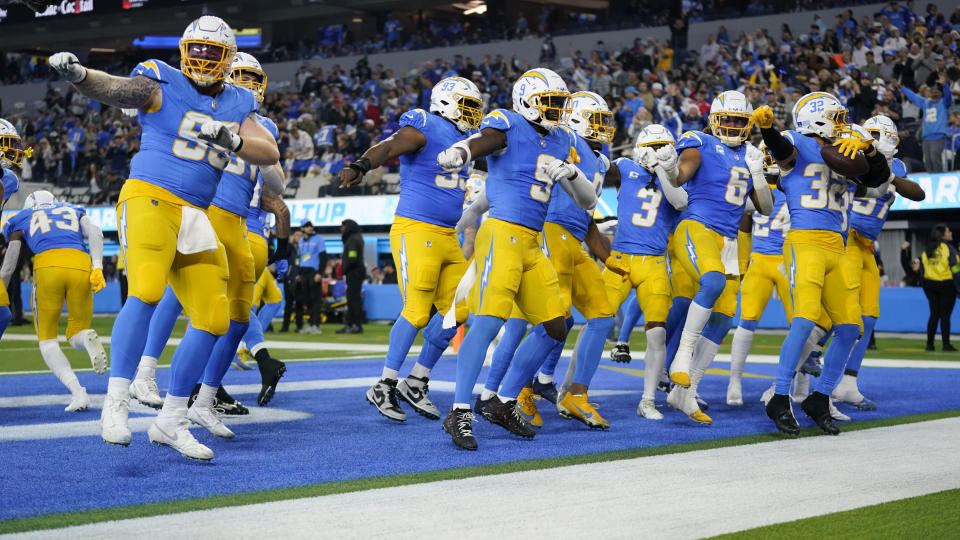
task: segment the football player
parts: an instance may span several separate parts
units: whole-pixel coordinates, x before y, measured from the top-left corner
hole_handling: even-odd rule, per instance
[[[658,165],[656,153],[662,147],[676,144],[673,135],[659,124],[653,124],[643,129],[636,139],[632,160],[624,157],[614,161],[607,176],[618,186],[618,227],[611,249],[613,258],[626,264],[629,271],[625,280],[609,265],[603,274],[608,299],[611,305],[620,305],[629,295],[631,289],[635,289],[638,304],[645,317],[645,326],[647,345],[644,357],[644,392],[636,410],[638,415],[651,420],[660,420],[664,416],[656,409],[654,400],[658,381],[666,359],[666,322],[671,300],[671,291],[666,262],[668,236],[675,226],[681,212],[687,208],[687,192],[661,177],[666,174]]]
[[[431,91],[430,110],[413,109],[400,116],[399,130],[387,139],[371,147],[358,159],[338,173],[342,188],[359,183],[367,172],[396,157],[400,157],[400,198],[390,233],[391,250],[397,266],[403,309],[391,330],[387,355],[380,379],[366,393],[366,398],[383,416],[396,421],[406,421],[406,415],[397,400],[398,395],[420,414],[431,419],[440,419],[440,412],[427,395],[429,374],[434,365],[415,364],[407,378],[398,384],[398,374],[416,336],[430,321],[432,307],[436,306],[438,319],[450,308],[457,286],[467,266],[455,229],[463,208],[469,161],[457,169],[445,170],[438,165],[437,157],[440,152],[464,140],[469,133],[477,129],[483,117],[483,99],[475,83],[460,77],[449,77],[438,82]],[[461,307],[457,322],[466,320],[466,309]],[[448,341],[456,329],[448,329]]]
[[[86,214],[82,208],[58,202],[49,191],[37,191],[27,197],[23,209],[4,224],[3,233],[9,243],[0,271],[4,290],[16,265],[24,242],[34,255],[34,289],[35,323],[41,355],[53,374],[70,390],[72,397],[64,411],[79,411],[90,407],[90,401],[85,388],[81,386],[66,357],[59,346],[57,338],[59,320],[65,302],[68,316],[66,335],[68,341],[77,351],[86,351],[97,374],[105,373],[107,366],[107,356],[97,334],[91,327],[93,308],[93,293],[101,290],[105,285],[102,268],[103,252],[103,236],[101,230]],[[84,241],[89,245],[89,255],[84,247]]]
[[[223,170],[230,162],[230,152],[255,166],[271,166],[280,159],[276,141],[254,116],[259,106],[251,91],[224,83],[237,48],[232,29],[218,17],[203,16],[189,24],[180,41],[180,70],[155,59],[139,63],[128,77],[117,77],[82,66],[73,53],[58,53],[49,58],[50,66],[84,95],[111,106],[139,109],[143,131],[140,151],[132,159],[130,177],[123,186],[118,205],[118,228],[126,259],[130,295],[115,321],[112,333],[111,376],[101,418],[103,439],[109,443],[128,445],[132,439],[128,421],[130,383],[143,350],[148,322],[169,281],[192,323],[173,356],[170,387],[161,411],[147,433],[152,442],[172,447],[188,457],[210,460],[214,453],[190,434],[186,417],[190,391],[203,372],[204,363],[192,359],[208,359],[218,337],[228,330],[230,311],[227,295],[227,263],[225,249],[219,244],[206,211],[215,194]]]
[[[816,92],[803,96],[793,108],[795,129],[782,133],[772,128],[773,111],[766,105],[753,112],[752,119],[760,127],[764,142],[781,171],[780,185],[786,196],[791,225],[784,244],[784,264],[788,271],[794,314],[789,332],[782,346],[775,393],[766,405],[767,413],[781,432],[799,434],[799,426],[793,414],[788,394],[791,380],[800,359],[802,349],[824,308],[834,326],[834,341],[824,358],[824,366],[815,390],[802,403],[801,408],[827,433],[839,434],[829,410],[829,396],[837,383],[860,329],[859,301],[856,297],[857,277],[844,253],[843,229],[845,218],[847,180],[830,170],[821,154],[821,149],[828,144],[840,145],[842,149],[866,150],[870,170],[860,181],[871,188],[889,180],[890,171],[886,160],[869,142],[843,136],[850,128],[846,120],[846,110],[833,94]]]
[[[523,73],[514,84],[512,95],[513,111],[499,109],[485,115],[478,135],[454,145],[437,155],[438,164],[446,171],[459,170],[475,158],[487,157],[486,198],[489,204],[489,216],[479,228],[475,243],[475,263],[479,277],[471,292],[476,310],[475,318],[459,351],[454,405],[442,425],[458,447],[474,450],[478,447],[472,431],[471,393],[482,365],[486,349],[510,314],[515,301],[534,328],[518,349],[496,399],[491,399],[484,407],[485,416],[513,433],[525,437],[534,437],[534,431],[523,422],[516,411],[516,399],[550,350],[565,338],[566,327],[556,272],[539,247],[537,236],[542,229],[555,181],[568,191],[581,208],[591,208],[596,202],[596,193],[592,184],[577,167],[566,162],[574,142],[569,131],[558,129],[566,123],[570,113],[570,94],[560,76],[548,69],[539,68]]]
[[[2,181],[0,181],[0,212],[11,196],[19,190],[19,180],[17,176],[10,168],[15,167],[21,167],[24,157],[32,156],[32,148],[24,149],[22,141],[15,127],[5,119],[0,119],[0,172],[2,172]],[[4,332],[12,317],[7,290],[4,286],[0,292],[0,339]]]
[[[783,263],[783,242],[790,225],[790,217],[784,193],[778,189],[773,189],[774,202],[771,214],[767,216],[755,212],[744,216],[744,223],[750,230],[750,243],[749,262],[741,284],[742,293],[740,302],[741,316],[731,344],[731,364],[726,399],[729,406],[743,406],[741,380],[745,362],[750,350],[755,330],[770,298],[775,288],[783,304],[788,324],[792,319],[792,309],[788,282]],[[767,151],[764,144],[759,147],[764,154],[764,174],[768,183],[774,186],[779,182],[780,170]]]
[[[712,103],[709,118],[712,135],[696,131],[684,133],[676,146],[663,146],[657,152],[658,162],[675,186],[687,185],[688,205],[674,234],[672,241],[679,256],[673,263],[675,272],[682,270],[698,282],[698,290],[688,309],[675,358],[670,368],[670,379],[677,385],[668,397],[668,402],[699,423],[711,423],[712,419],[701,411],[695,399],[697,384],[715,355],[736,311],[739,276],[737,233],[748,195],[760,213],[769,214],[773,205],[773,197],[763,175],[763,154],[745,140],[749,137],[752,106],[741,92],[727,91],[716,97]]]

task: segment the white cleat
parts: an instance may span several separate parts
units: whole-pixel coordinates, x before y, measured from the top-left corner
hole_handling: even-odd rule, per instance
[[[771,386],[766,390],[764,392],[761,397],[760,401],[766,405],[775,394],[775,384],[771,384]]]
[[[845,374],[833,391],[831,396],[834,400],[850,404],[861,410],[876,410],[877,404],[868,399],[859,391],[856,377]]]
[[[170,433],[162,427],[155,421],[148,430],[148,437],[151,442],[160,445],[169,446],[186,457],[199,460],[209,460],[214,457],[214,453],[207,447],[197,441],[190,432],[188,428],[189,423],[186,418],[181,418],[175,426],[168,426],[173,428]]]
[[[118,400],[107,394],[105,398],[101,415],[101,421],[102,437],[104,441],[108,443],[126,446],[130,444],[132,436],[128,425],[129,403],[127,399]]]
[[[93,330],[85,331],[83,337],[85,349],[89,355],[92,366],[94,370],[97,374],[104,374],[108,366],[108,357],[105,351],[97,333]]]
[[[731,378],[729,381],[726,396],[726,402],[728,406],[736,406],[738,407],[743,405],[742,392],[742,382],[738,379]]]
[[[154,377],[147,378],[137,378],[132,381],[129,390],[130,399],[135,399],[142,404],[153,408],[158,409],[163,406],[163,401],[159,394],[159,390]]]
[[[695,397],[695,393],[693,393],[687,388],[677,385],[672,389],[668,395],[667,400],[668,405],[682,412],[695,422],[701,424],[712,424],[712,419],[701,411]]]
[[[829,410],[830,416],[836,421],[840,421],[845,422],[851,420],[851,417],[843,413],[836,407],[833,399],[829,399]]]
[[[211,407],[204,407],[195,405],[189,408],[187,415],[187,419],[196,424],[206,429],[212,434],[218,437],[227,438],[232,438],[236,435],[228,428],[225,425],[216,413]]]
[[[653,400],[649,400],[643,399],[639,404],[637,410],[637,415],[652,420],[662,420],[664,417],[656,408]]]
[[[79,391],[72,395],[72,401],[63,409],[67,412],[81,411],[90,408],[90,400],[85,388],[81,387]]]

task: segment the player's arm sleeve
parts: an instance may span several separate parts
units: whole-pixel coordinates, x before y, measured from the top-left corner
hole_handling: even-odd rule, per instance
[[[263,187],[266,191],[275,195],[281,195],[285,187],[285,177],[282,169],[279,163],[260,169],[263,182]]]
[[[885,157],[875,150],[872,155],[866,156],[870,168],[868,172],[862,176],[857,180],[869,188],[880,187],[885,184],[887,188],[892,178],[890,167]]]
[[[777,129],[772,128],[761,128],[761,135],[772,157],[779,162],[784,162],[789,160],[795,150],[794,144]]]
[[[667,179],[662,167],[656,166],[655,171],[659,179],[661,189],[664,195],[672,206],[679,211],[686,211],[688,204],[688,194],[686,190],[681,187],[676,187]]]
[[[559,182],[561,186],[571,197],[580,208],[587,210],[592,210],[596,205],[597,201],[597,197],[595,189],[592,183],[586,177],[582,170],[578,167],[574,166],[575,174],[571,177],[565,178],[561,178]]]
[[[89,246],[90,254],[92,262],[93,269],[102,268],[103,258],[103,252],[104,244],[102,230],[93,221],[88,215],[84,214],[80,219],[80,224],[83,235]]]
[[[475,226],[482,215],[489,210],[489,203],[484,194],[480,194],[469,207],[464,210],[456,226],[456,231],[461,234],[467,229]]]
[[[1,278],[5,289],[8,286],[12,275],[18,262],[22,242],[19,240],[13,240],[9,242],[2,264],[0,267],[0,280]]]

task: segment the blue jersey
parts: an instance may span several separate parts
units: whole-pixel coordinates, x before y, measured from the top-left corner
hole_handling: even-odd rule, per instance
[[[142,130],[140,151],[132,158],[130,177],[156,185],[198,207],[207,208],[213,199],[223,170],[231,163],[231,155],[225,150],[198,139],[200,127],[206,120],[219,120],[236,131],[249,114],[258,110],[259,106],[252,93],[247,89],[226,84],[219,95],[212,97],[199,93],[186,76],[179,71],[159,60],[150,60],[137,64],[130,76],[142,75],[161,82],[162,104],[158,110],[139,114]]]
[[[888,211],[896,196],[893,192],[889,192],[876,199],[864,198],[853,198],[851,206],[850,219],[850,227],[871,240],[876,241],[888,215]],[[903,178],[907,176],[907,169],[905,164],[900,160],[896,158],[892,160],[891,170],[895,176]]]
[[[399,123],[400,127],[409,126],[421,132],[426,140],[426,145],[418,152],[400,155],[400,195],[396,215],[444,227],[453,228],[461,216],[469,167],[465,166],[459,171],[446,173],[436,162],[439,153],[466,137],[452,123],[436,114],[429,113],[422,109],[414,109],[402,114]]]
[[[717,138],[699,131],[688,131],[681,137],[676,146],[678,154],[688,148],[696,148],[700,150],[701,162],[695,174],[683,185],[688,194],[688,207],[682,218],[698,221],[710,229],[726,237],[736,238],[746,199],[752,189],[752,179],[745,162],[746,144],[734,149],[725,145]]]
[[[319,253],[326,253],[325,243],[324,239],[318,235],[314,235],[307,239],[300,239],[298,244],[299,250],[299,266],[302,268],[311,268],[315,270],[324,270],[319,268]]]
[[[4,168],[2,171],[3,201],[7,200],[15,193],[19,190],[19,180],[16,174],[10,170]]]
[[[260,205],[262,194],[262,174],[258,169],[256,183],[248,207],[246,221],[248,231],[255,233],[265,238],[268,236],[266,230],[266,217],[268,212],[261,210]],[[258,114],[257,117],[258,121],[273,135],[275,139],[279,139],[279,132],[275,123],[271,120]]]
[[[669,236],[675,228],[680,212],[674,208],[663,194],[659,179],[637,163],[627,158],[620,158],[614,161],[620,172],[620,185],[617,210],[618,226],[612,245],[613,250],[632,255],[666,255]]]
[[[553,193],[549,203],[545,221],[563,226],[580,241],[584,241],[589,224],[592,220],[592,214],[579,207],[565,190],[559,188]],[[570,135],[575,143],[574,147],[579,158],[577,166],[583,173],[588,180],[592,182],[599,198],[607,168],[604,161],[592,150],[587,142],[571,131]]]
[[[255,192],[258,206],[260,183],[259,167],[250,164],[235,154],[230,154],[230,160],[223,172],[213,200],[212,205],[240,216],[246,216]],[[275,139],[279,138],[279,132],[274,122],[270,119],[257,114],[256,118],[263,127],[273,135]]]
[[[821,146],[816,139],[793,130],[784,132],[784,136],[793,143],[797,152],[796,164],[788,173],[781,175],[780,185],[785,193],[791,221],[790,227],[794,230],[817,230],[843,233],[845,228],[847,196],[847,180],[834,173],[824,162],[820,154]]]
[[[84,208],[64,203],[56,202],[47,204],[39,205],[32,209],[24,209],[13,216],[4,224],[3,231],[5,237],[9,239],[11,234],[16,231],[21,231],[30,250],[36,255],[48,250],[68,248],[85,251],[85,247],[80,225],[80,219],[85,213]]]
[[[772,189],[774,201],[773,208],[769,216],[756,212],[752,213],[752,244],[751,251],[754,253],[770,255],[782,255],[785,236],[790,227],[790,214],[786,202],[786,195],[780,189]]]
[[[484,117],[480,129],[493,128],[506,133],[508,144],[500,153],[487,156],[488,174],[486,186],[486,195],[490,206],[489,217],[517,224],[538,231],[542,230],[551,196],[552,181],[544,173],[544,165],[553,159],[567,160],[573,143],[567,130],[556,128],[542,136],[530,123],[517,113],[498,108]]]

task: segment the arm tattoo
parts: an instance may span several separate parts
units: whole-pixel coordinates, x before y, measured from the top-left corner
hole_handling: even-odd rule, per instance
[[[154,92],[158,91],[160,87],[158,82],[145,76],[139,75],[130,78],[113,76],[96,70],[90,69],[87,78],[76,86],[82,94],[105,104],[122,108],[140,108],[149,101]]]
[[[281,197],[263,192],[261,198],[261,207],[266,210],[275,214],[276,219],[277,238],[289,238],[290,234],[290,230],[291,218],[289,209]]]

